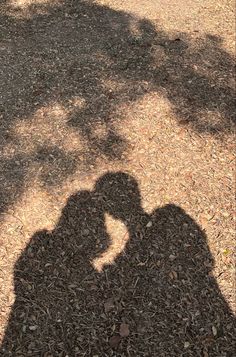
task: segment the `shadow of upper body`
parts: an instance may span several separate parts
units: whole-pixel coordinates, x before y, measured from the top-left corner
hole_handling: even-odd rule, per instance
[[[35,234],[22,254],[15,266],[15,290],[16,298],[0,352],[2,356],[157,356],[234,356],[234,342],[235,320],[212,275],[213,260],[206,241],[206,237],[197,224],[180,208],[174,205],[168,205],[157,209],[150,215],[143,211],[138,186],[133,178],[123,173],[108,173],[98,180],[93,191],[82,191],[70,197],[66,206],[56,227],[52,232],[42,231]],[[129,235],[129,239],[125,248],[112,265],[106,265],[100,273],[94,269],[92,262],[108,248],[111,243],[106,229],[104,216],[106,212],[126,225]],[[122,323],[129,325],[129,334],[118,343],[115,350],[111,348],[110,338],[119,334],[119,329]]]

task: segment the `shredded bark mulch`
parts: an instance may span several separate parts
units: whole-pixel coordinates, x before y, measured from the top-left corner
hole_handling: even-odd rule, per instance
[[[233,1],[162,1],[129,2],[108,0],[91,1],[41,0],[1,0],[0,5],[0,302],[0,356],[38,357],[173,356],[229,357],[235,355],[236,340],[235,305],[235,213],[234,190],[235,158],[234,149],[235,113],[234,6]]]

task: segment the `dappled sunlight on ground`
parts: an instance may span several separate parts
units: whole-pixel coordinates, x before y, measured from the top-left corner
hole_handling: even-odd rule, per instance
[[[57,146],[60,150],[72,151],[75,149],[81,149],[82,145],[82,140],[79,134],[72,128],[68,129],[67,121],[71,111],[72,111],[76,108],[81,107],[81,100],[77,98],[74,99],[70,110],[63,107],[57,103],[53,103],[36,111],[36,112],[32,118],[22,118],[18,121],[16,123],[13,130],[12,130],[17,139],[18,144],[20,141],[21,150],[32,154],[37,151],[40,147],[47,146]]]

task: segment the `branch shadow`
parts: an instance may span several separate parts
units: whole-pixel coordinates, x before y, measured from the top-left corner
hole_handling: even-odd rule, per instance
[[[211,273],[214,266],[214,261],[207,244],[207,237],[195,221],[182,209],[172,204],[159,208],[149,215],[143,209],[138,184],[134,178],[122,172],[104,174],[96,183],[93,191],[80,191],[70,197],[54,230],[37,232],[33,237],[15,265],[14,281],[16,298],[9,320],[0,352],[2,356],[119,356],[234,356],[236,320]],[[94,267],[94,262],[105,255],[113,244],[105,223],[106,213],[123,223],[128,231],[128,239],[124,250],[117,255],[114,262],[107,261],[99,272]],[[123,324],[130,329],[122,338],[120,327]]]

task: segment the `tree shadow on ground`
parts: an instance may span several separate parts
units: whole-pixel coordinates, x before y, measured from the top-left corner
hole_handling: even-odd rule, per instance
[[[194,220],[179,207],[171,204],[157,209],[149,215],[143,210],[138,185],[134,178],[124,173],[119,172],[106,174],[97,181],[93,191],[80,191],[70,197],[54,230],[37,232],[33,237],[15,265],[15,292],[16,296],[1,349],[1,356],[155,356],[233,356],[235,349],[235,320],[212,274],[214,262],[206,242],[206,236]],[[105,222],[105,213],[125,224],[127,232],[126,248],[116,256],[114,262],[109,261],[110,248],[115,247],[119,250],[109,234]],[[103,261],[103,266],[98,264],[99,259]]]
[[[53,164],[48,165],[48,157],[59,150],[61,154],[54,159],[56,169],[55,180],[42,180],[46,185],[59,184],[79,167],[81,160],[77,162],[74,157],[82,157],[84,161],[95,162],[98,157],[105,157],[110,160],[119,160],[126,151],[128,143],[125,138],[121,136],[117,127],[126,114],[119,111],[121,105],[131,103],[151,92],[158,92],[168,99],[180,125],[188,125],[197,132],[205,132],[215,135],[229,132],[232,128],[234,116],[234,87],[232,82],[234,67],[234,60],[223,48],[222,39],[209,35],[201,38],[183,34],[166,33],[159,25],[146,20],[133,17],[129,14],[96,4],[92,1],[62,1],[58,5],[47,3],[28,6],[25,14],[20,7],[15,7],[7,1],[2,1],[0,16],[1,31],[0,36],[1,87],[0,106],[0,146],[3,153],[2,157],[3,174],[0,194],[2,211],[21,194],[29,166],[37,165],[42,145],[48,154],[41,163],[44,171],[53,170]],[[51,143],[58,135],[59,129],[55,129],[54,138],[43,137],[43,126],[34,127],[34,134],[41,143],[29,153],[22,146],[22,139],[14,132],[15,124],[29,122],[37,111],[55,103],[59,104],[69,113],[65,123],[69,130],[73,130],[84,142],[84,152],[68,152],[63,148]],[[9,154],[5,148],[15,144],[17,154]],[[7,184],[8,169],[14,162],[13,175]],[[98,135],[99,127],[103,133]],[[61,173],[57,168],[62,167]]]

